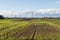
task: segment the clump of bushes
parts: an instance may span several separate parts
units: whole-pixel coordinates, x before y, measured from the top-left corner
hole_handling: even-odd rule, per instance
[[[2,15],[0,15],[0,19],[4,19],[4,16]]]

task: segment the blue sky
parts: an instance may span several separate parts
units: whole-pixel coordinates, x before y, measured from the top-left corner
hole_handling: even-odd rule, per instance
[[[26,9],[32,9],[36,10],[41,9],[60,9],[60,3],[55,3],[59,1],[60,1],[60,0],[0,0],[0,10],[11,10],[12,11],[13,10],[18,11]]]
[[[36,15],[40,17],[43,16],[49,16],[47,17],[51,16],[49,17],[53,16],[56,17],[60,17],[60,0],[0,0],[0,15],[3,15],[8,17],[12,17],[13,15],[13,17],[17,16],[20,17],[18,16],[23,17],[32,17],[31,13],[32,14],[31,12],[33,11],[35,14],[34,14],[36,18]]]

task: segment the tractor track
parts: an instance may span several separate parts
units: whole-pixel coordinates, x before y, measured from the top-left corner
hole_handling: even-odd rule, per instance
[[[21,39],[20,37],[23,36],[24,37],[25,36],[27,40],[31,39],[29,40],[35,40],[35,37],[36,33],[43,35],[49,33],[54,33],[52,34],[57,33],[59,33],[60,31],[59,32],[60,29],[55,29],[55,28],[45,24],[41,25],[32,24],[22,30],[17,31],[16,33],[11,36],[15,37],[16,40],[20,38]],[[30,37],[31,36],[33,37]]]

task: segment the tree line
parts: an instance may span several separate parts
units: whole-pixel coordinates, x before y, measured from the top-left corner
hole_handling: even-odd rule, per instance
[[[27,20],[34,19],[57,19],[53,17],[44,17],[42,18],[19,18],[22,19],[26,19],[24,20],[29,19]],[[4,19],[6,18],[2,15],[0,15],[0,19]],[[60,17],[56,18],[59,19],[60,19]],[[7,18],[10,19],[12,18]],[[15,18],[15,17],[14,16],[14,18]]]

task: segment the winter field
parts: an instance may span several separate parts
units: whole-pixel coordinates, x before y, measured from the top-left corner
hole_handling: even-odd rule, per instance
[[[60,40],[60,19],[32,19],[28,20],[20,19],[0,19],[0,40]]]

